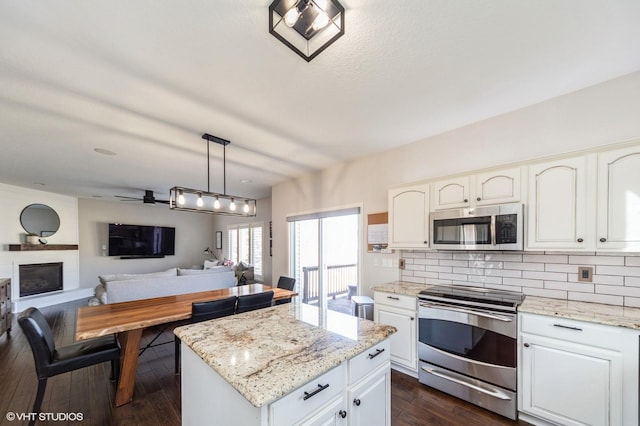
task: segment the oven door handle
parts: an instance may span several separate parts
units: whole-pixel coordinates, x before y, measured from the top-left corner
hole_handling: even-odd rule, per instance
[[[505,322],[511,322],[514,320],[511,318],[502,316],[481,311],[478,311],[470,309],[450,306],[452,305],[441,304],[430,302],[420,302],[420,306],[422,307],[442,309],[452,311],[469,314],[492,319]]]
[[[430,368],[422,367],[422,370],[427,373],[431,374],[442,379],[450,381],[458,384],[472,389],[490,396],[503,400],[511,400],[511,397],[504,393],[498,390],[494,389],[486,389],[468,382],[448,375],[442,372],[436,371]]]

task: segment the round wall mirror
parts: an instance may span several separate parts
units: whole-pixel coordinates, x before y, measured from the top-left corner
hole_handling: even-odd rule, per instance
[[[58,215],[55,210],[48,206],[43,204],[31,204],[24,208],[20,216],[21,225],[27,233],[36,235],[40,237],[47,237],[53,235],[58,231],[60,224],[60,220]]]

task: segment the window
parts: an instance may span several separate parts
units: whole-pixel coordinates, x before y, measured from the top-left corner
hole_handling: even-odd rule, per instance
[[[258,223],[231,225],[228,228],[228,257],[236,264],[242,262],[250,264],[254,266],[254,274],[256,279],[263,280],[263,262],[262,258],[263,252],[263,222]]]
[[[327,309],[351,314],[351,304],[349,295],[358,288],[358,273],[360,253],[360,209],[355,207],[286,217],[289,224],[290,243],[289,247],[290,275],[295,278],[301,295],[301,302],[320,307],[319,312],[326,312]]]

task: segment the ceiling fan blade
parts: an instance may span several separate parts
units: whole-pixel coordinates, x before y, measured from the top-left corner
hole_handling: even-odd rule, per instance
[[[115,195],[116,198],[121,198],[121,201],[139,201],[143,200],[141,198],[137,198],[128,196],[125,196]]]

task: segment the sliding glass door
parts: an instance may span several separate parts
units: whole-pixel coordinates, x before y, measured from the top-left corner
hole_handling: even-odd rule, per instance
[[[322,313],[328,309],[351,314],[350,296],[356,293],[358,282],[358,273],[360,222],[359,208],[347,209],[289,217],[290,229],[290,256],[291,274],[296,280],[301,302],[318,307]]]

